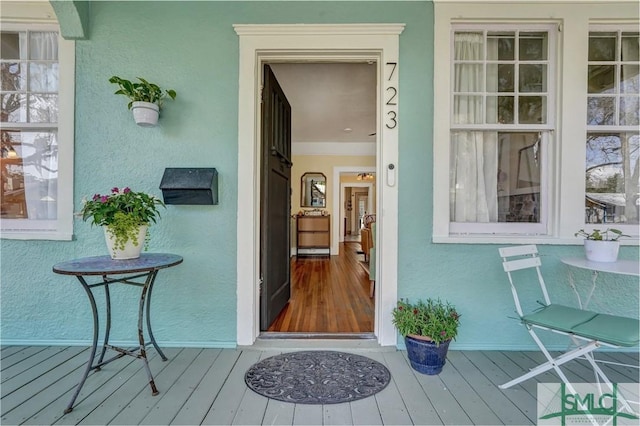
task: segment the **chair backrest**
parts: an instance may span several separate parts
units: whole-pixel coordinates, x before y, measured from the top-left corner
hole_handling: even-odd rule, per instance
[[[536,245],[525,245],[523,246],[517,246],[500,248],[499,253],[503,260],[503,270],[507,273],[511,287],[512,293],[518,314],[522,316],[523,312],[516,286],[513,279],[512,272],[525,269],[534,269],[536,273],[541,290],[546,304],[551,304],[543,277],[540,270],[541,263]]]

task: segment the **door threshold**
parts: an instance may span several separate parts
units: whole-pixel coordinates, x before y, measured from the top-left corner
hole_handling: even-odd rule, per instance
[[[258,338],[261,339],[334,339],[339,340],[344,339],[359,340],[357,339],[368,340],[375,340],[376,336],[372,333],[339,333],[317,332],[261,332]]]
[[[396,346],[381,346],[373,333],[293,333],[271,332],[262,332],[253,344],[248,346],[237,345],[239,349],[270,351],[317,350],[335,350],[340,351],[344,350],[355,351],[373,351],[377,352],[384,351],[396,351]]]

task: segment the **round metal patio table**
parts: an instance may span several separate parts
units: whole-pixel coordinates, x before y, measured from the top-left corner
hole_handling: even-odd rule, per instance
[[[138,358],[143,361],[153,395],[157,395],[158,391],[149,367],[145,347],[151,343],[164,361],[168,360],[157,344],[151,328],[150,311],[151,296],[154,283],[159,270],[177,265],[183,262],[183,258],[179,255],[163,253],[146,253],[135,259],[115,260],[108,256],[95,256],[76,259],[59,263],[53,266],[53,273],[76,276],[88,296],[92,311],[93,319],[93,340],[89,359],[81,380],[78,384],[72,398],[64,412],[66,414],[72,411],[74,403],[82,388],[90,371],[100,369],[103,365],[127,355]],[[138,286],[142,288],[139,304],[138,321],[138,334],[139,348],[129,349],[120,348],[109,344],[109,337],[111,325],[111,308],[109,286],[116,283]],[[101,353],[98,361],[94,362],[98,344],[99,325],[97,308],[93,291],[94,287],[104,287],[106,301],[105,306],[106,313],[105,332]],[[88,283],[85,278],[89,276],[101,276],[102,281],[94,283]],[[148,335],[151,341],[145,343],[143,324],[145,316]],[[108,359],[104,359],[107,349],[115,350],[118,354]]]

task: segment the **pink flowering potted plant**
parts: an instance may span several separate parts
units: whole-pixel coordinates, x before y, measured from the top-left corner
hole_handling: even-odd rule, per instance
[[[408,357],[413,368],[418,371],[430,375],[435,375],[441,372],[446,360],[449,344],[457,335],[460,322],[460,316],[456,309],[449,303],[434,299],[420,300],[416,303],[410,303],[401,299],[392,312],[393,316],[392,322],[400,334],[404,337]]]
[[[95,194],[91,200],[83,199],[83,205],[80,214],[84,221],[90,220],[92,225],[102,226],[104,230],[107,244],[112,259],[127,259],[139,257],[144,243],[146,248],[149,240],[148,226],[156,222],[160,215],[158,208],[165,205],[160,199],[143,192],[134,192],[128,187],[121,190],[115,186],[108,195]]]

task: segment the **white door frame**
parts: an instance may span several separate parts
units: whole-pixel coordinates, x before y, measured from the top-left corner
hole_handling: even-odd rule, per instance
[[[252,345],[259,334],[260,284],[260,231],[259,227],[260,217],[260,105],[262,66],[264,62],[284,61],[349,62],[375,60],[378,66],[377,123],[378,144],[376,148],[378,185],[379,224],[377,228],[378,250],[377,286],[374,331],[380,345],[396,345],[397,333],[392,323],[391,313],[397,302],[398,167],[398,103],[399,36],[405,24],[319,24],[261,25],[241,24],[233,26],[239,37],[239,74],[237,249],[237,345]],[[387,105],[390,86],[395,93],[393,106]],[[393,176],[386,175],[387,169],[393,169]]]

